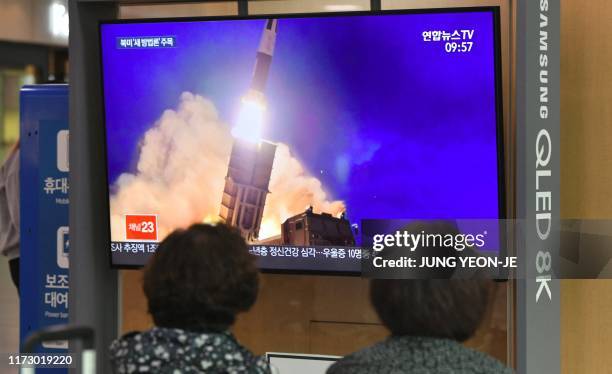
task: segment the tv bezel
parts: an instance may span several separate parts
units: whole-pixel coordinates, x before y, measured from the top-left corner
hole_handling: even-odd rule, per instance
[[[146,265],[117,264],[113,262],[112,255],[110,248],[112,234],[110,216],[110,186],[109,182],[106,107],[104,87],[104,70],[103,66],[102,29],[105,25],[120,24],[195,22],[245,20],[262,20],[272,18],[278,19],[365,16],[403,15],[422,14],[443,14],[485,12],[491,13],[493,24],[495,84],[495,93],[498,193],[498,220],[504,220],[507,216],[505,165],[506,157],[504,139],[503,100],[501,46],[500,6],[477,6],[473,7],[453,7],[363,11],[265,14],[247,15],[210,16],[159,18],[101,20],[98,24],[98,39],[100,83],[102,106],[102,119],[104,126],[103,137],[104,147],[103,161],[105,169],[106,209],[108,232],[108,241],[106,245],[111,269],[141,269]],[[361,272],[318,270],[280,269],[270,269],[260,268],[261,273],[280,274],[361,276]],[[502,230],[500,230],[500,248],[498,256],[506,256],[507,250]],[[504,274],[499,278],[506,278]]]

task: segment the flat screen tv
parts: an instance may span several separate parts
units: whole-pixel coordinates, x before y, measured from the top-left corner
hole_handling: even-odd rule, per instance
[[[141,267],[169,232],[200,222],[225,222],[239,229],[263,270],[307,272],[359,272],[360,264],[361,222],[366,219],[446,218],[475,218],[498,219],[504,216],[501,87],[498,7],[397,11],[103,22],[100,26],[110,237],[109,251],[113,267]]]

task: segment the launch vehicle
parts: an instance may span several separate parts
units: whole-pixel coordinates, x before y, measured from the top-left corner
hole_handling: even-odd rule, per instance
[[[266,106],[265,89],[273,56],[277,33],[277,19],[268,19],[263,30],[257,54],[250,87],[241,102],[241,109],[232,132],[234,139],[227,172],[221,205],[220,216],[225,223],[238,228],[245,239],[250,242],[258,240],[265,202],[267,197],[271,173],[276,149],[276,145],[261,139],[261,131],[264,121]]]

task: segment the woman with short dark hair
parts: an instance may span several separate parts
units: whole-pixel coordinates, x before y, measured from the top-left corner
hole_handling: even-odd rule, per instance
[[[494,358],[463,346],[462,342],[473,336],[483,319],[488,306],[488,279],[373,279],[370,283],[370,294],[371,302],[381,321],[391,331],[391,336],[385,340],[365,349],[345,357],[337,362],[328,370],[327,374],[404,373],[435,374],[442,373],[465,374],[475,374],[512,373],[512,371]],[[458,232],[455,226],[436,223],[425,223],[418,222],[408,226],[407,232],[418,233],[423,232],[427,233],[454,234]],[[436,257],[445,254],[445,248],[428,248],[429,253],[436,253]],[[450,277],[453,271],[447,273],[437,272]]]
[[[487,305],[487,287],[484,280],[452,280],[438,279],[416,280],[394,279],[377,279],[371,281],[371,299],[374,307],[383,323],[391,331],[391,336],[384,341],[341,359],[328,370],[328,374],[403,373],[435,374],[439,373],[472,374],[512,373],[512,371],[495,359],[485,354],[465,347],[460,343],[471,337],[478,327],[484,315]]]
[[[155,327],[149,331],[127,335],[113,342],[110,349],[112,363],[118,373],[138,373],[143,372],[166,373],[269,373],[269,367],[263,358],[257,357],[240,345],[229,331],[229,327],[234,323],[237,314],[248,310],[255,302],[258,290],[258,273],[253,255],[249,254],[247,245],[238,232],[224,225],[213,225],[196,224],[185,230],[178,230],[169,235],[160,245],[145,268],[143,286]]]

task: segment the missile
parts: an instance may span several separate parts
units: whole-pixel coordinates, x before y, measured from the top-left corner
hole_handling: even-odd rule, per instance
[[[266,96],[264,93],[266,86],[274,52],[274,45],[276,42],[276,31],[278,19],[269,19],[266,22],[257,51],[251,84],[247,93],[243,96],[240,111],[236,120],[236,124],[232,129],[232,136],[256,143],[260,141],[261,131],[264,120],[266,108]]]
[[[276,40],[277,28],[277,19],[268,19],[262,33],[258,49],[250,87],[245,95],[241,98],[241,108],[237,118],[236,123],[232,130],[232,135],[237,138],[257,143],[260,139],[267,104],[264,92],[268,77]]]
[[[276,150],[275,144],[262,140],[261,135],[266,109],[265,90],[275,45],[277,29],[277,19],[268,19],[262,34],[257,54],[250,87],[248,91],[241,101],[241,106],[235,125],[231,131],[235,139],[232,147],[221,205],[220,217],[223,222],[239,228],[243,237],[248,241],[252,242],[258,239],[267,194]]]
[[[258,50],[256,56],[256,60],[251,83],[250,89],[262,95],[263,95],[267,81],[274,51],[276,39],[278,20],[276,19],[268,19],[267,21],[261,37]]]

